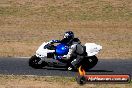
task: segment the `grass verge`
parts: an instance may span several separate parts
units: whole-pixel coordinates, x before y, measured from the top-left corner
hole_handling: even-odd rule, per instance
[[[16,75],[18,76],[12,75],[0,75],[0,88],[65,88],[69,87],[74,88],[90,88],[88,87],[93,88],[131,88],[132,84],[132,82],[128,84],[113,84],[115,85],[111,84],[86,84],[82,86],[78,84],[77,83],[75,80],[75,78],[71,77],[52,77],[36,76],[22,76],[18,75],[20,76]]]
[[[77,0],[24,0],[0,0],[0,56],[31,56],[42,42],[51,40],[52,39],[61,39],[63,35],[64,31],[71,30],[76,33],[75,34],[76,37],[79,37],[83,44],[86,42],[94,42],[103,46],[103,50],[102,51],[99,55],[100,58],[121,58],[125,59],[128,58],[132,58],[132,29],[131,31],[132,25],[132,0]]]

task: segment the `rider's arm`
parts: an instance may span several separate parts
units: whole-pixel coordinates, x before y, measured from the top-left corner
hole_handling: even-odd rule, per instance
[[[48,44],[59,43],[60,43],[60,40],[52,40],[48,42]]]
[[[48,46],[49,48],[49,45],[56,43],[60,43],[60,40],[52,40],[48,42],[47,43],[44,47],[46,49]]]
[[[76,48],[77,44],[73,44],[73,46],[72,44],[67,55],[66,56],[67,60],[68,58],[69,60],[72,55],[76,50]]]
[[[75,55],[75,54],[80,55],[82,55],[84,53],[84,49],[82,45],[80,44],[73,44],[69,50],[69,51],[66,57],[67,57],[67,59]]]

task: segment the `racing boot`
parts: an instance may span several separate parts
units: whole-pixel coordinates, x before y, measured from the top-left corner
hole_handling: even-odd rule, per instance
[[[74,69],[72,67],[68,67],[69,72],[70,71]]]

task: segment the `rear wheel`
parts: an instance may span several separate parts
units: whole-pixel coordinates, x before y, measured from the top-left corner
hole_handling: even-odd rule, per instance
[[[40,62],[41,58],[40,58],[35,55],[33,56],[29,59],[29,66],[30,66],[36,69],[40,69],[44,67],[44,63],[43,65],[44,62]]]
[[[92,68],[97,64],[98,60],[99,59],[95,56],[90,56],[92,57],[85,57],[83,61],[82,62],[82,67],[86,70],[88,70]]]

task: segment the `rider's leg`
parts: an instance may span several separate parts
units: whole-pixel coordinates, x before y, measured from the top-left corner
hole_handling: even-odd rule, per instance
[[[84,56],[77,55],[77,57],[71,61],[71,64],[68,68],[68,70],[72,70],[77,68],[78,67],[80,62],[82,61],[83,57]]]

